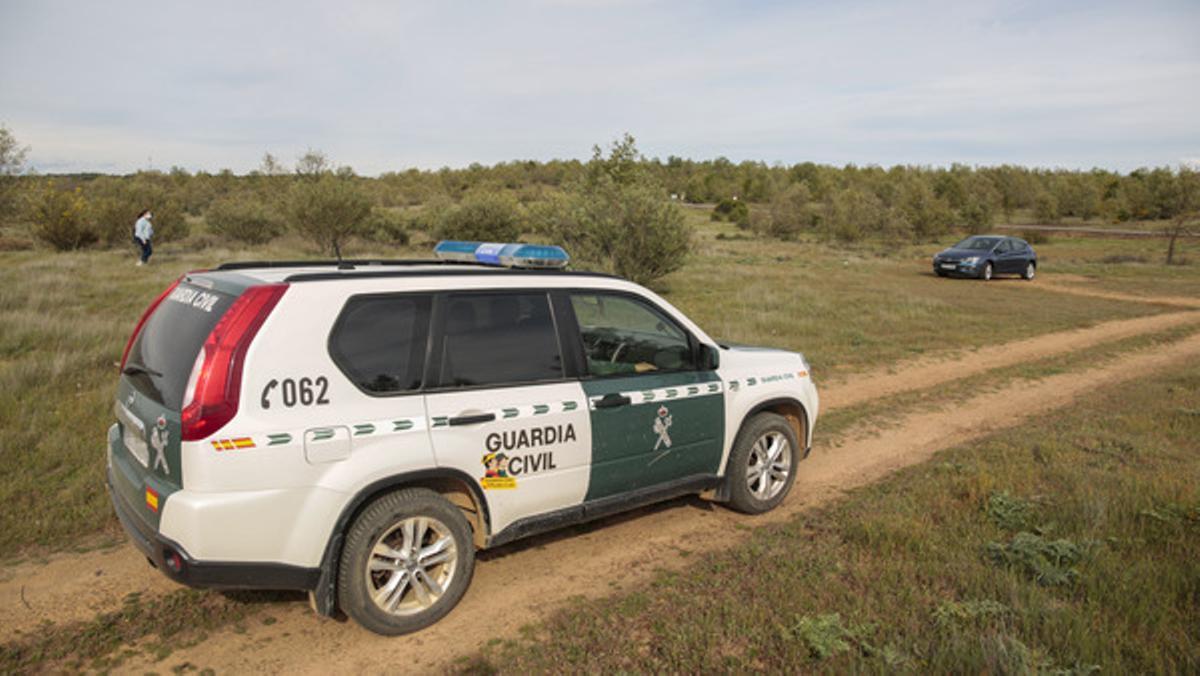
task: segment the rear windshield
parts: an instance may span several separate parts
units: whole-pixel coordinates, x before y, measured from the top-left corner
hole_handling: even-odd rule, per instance
[[[172,410],[180,410],[185,390],[196,358],[202,345],[220,318],[228,309],[236,296],[181,282],[162,302],[147,321],[130,350],[124,373],[142,394]]]

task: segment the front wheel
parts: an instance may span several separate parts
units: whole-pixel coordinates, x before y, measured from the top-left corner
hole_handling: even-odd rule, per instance
[[[985,265],[981,274],[981,279],[985,281],[990,281],[993,277],[993,272],[994,270],[992,262],[985,263]]]
[[[398,635],[416,631],[434,623],[453,609],[465,592],[473,573],[474,551],[470,527],[460,509],[433,491],[417,488],[400,490],[377,499],[356,519],[347,536],[338,570],[338,598],[343,611],[368,630],[384,635]]]
[[[783,501],[794,482],[796,465],[801,457],[800,444],[792,427],[785,418],[776,414],[763,412],[756,415],[747,423],[738,436],[728,462],[726,479],[729,483],[729,503],[736,510],[752,514],[769,511]]]
[[[1025,270],[1023,274],[1023,278],[1028,281],[1033,280],[1036,274],[1036,265],[1032,261],[1027,263]]]

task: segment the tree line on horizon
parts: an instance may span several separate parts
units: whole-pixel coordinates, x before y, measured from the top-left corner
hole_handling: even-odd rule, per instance
[[[650,231],[687,243],[677,203],[714,204],[713,219],[728,220],[764,236],[789,239],[812,235],[849,242],[870,238],[924,242],[952,232],[981,232],[999,221],[1035,223],[1159,221],[1180,232],[1200,212],[1200,174],[1192,168],[1145,168],[1132,171],[1037,169],[1015,166],[829,166],[807,162],[783,166],[750,161],[645,158],[628,133],[605,150],[596,145],[590,160],[517,161],[433,170],[407,169],[367,178],[311,149],[289,167],[268,152],[257,169],[241,176],[232,172],[142,171],[126,175],[82,174],[43,176],[21,171],[25,150],[0,126],[0,222],[27,224],[36,239],[58,249],[125,244],[135,215],[143,208],[153,209],[160,240],[186,238],[190,222],[200,217],[212,233],[249,244],[264,243],[289,230],[338,255],[351,238],[406,244],[410,233],[418,230],[434,236],[505,241],[531,232],[571,243],[611,267],[616,265],[609,239],[640,242],[637,252],[661,249]],[[655,277],[675,269],[670,265],[648,265]],[[661,254],[682,259],[683,251]]]

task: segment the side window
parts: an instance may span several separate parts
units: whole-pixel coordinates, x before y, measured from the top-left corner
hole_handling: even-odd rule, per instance
[[[398,296],[359,296],[349,300],[338,319],[330,338],[330,352],[336,364],[358,387],[370,393],[385,394],[416,390],[421,386],[432,297],[419,295]]]
[[[559,344],[547,293],[484,293],[480,294],[452,294],[447,297],[441,364],[441,385],[446,386],[473,386],[558,380],[563,378],[563,367]]]
[[[1014,245],[1014,251],[1021,252],[1027,252],[1030,248],[1027,242],[1023,240],[1012,240]]]
[[[696,368],[687,334],[673,321],[648,304],[625,296],[607,294],[577,293],[570,296],[583,340],[588,372],[594,377],[622,373],[638,373],[689,370]]]
[[[1001,241],[997,249],[997,253],[1008,253],[1013,250],[1012,241],[1006,239]]]

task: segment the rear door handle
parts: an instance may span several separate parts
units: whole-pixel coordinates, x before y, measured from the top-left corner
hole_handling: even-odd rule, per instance
[[[631,404],[631,398],[627,396],[616,393],[611,393],[595,401],[594,406],[597,408],[613,408]]]
[[[463,415],[452,417],[447,421],[449,426],[458,426],[471,425],[494,421],[497,416],[493,413],[481,413],[483,414]]]

